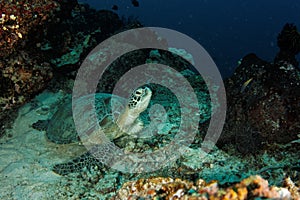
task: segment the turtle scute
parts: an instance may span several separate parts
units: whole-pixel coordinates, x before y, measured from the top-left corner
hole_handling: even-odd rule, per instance
[[[59,144],[67,144],[77,142],[81,139],[79,138],[75,127],[72,110],[72,101],[70,97],[64,102],[66,103],[61,104],[57,110],[52,117],[48,120],[40,120],[32,125],[34,129],[41,130],[45,130],[47,139],[54,143]],[[112,122],[114,118],[119,114],[117,113],[113,113],[116,116],[112,116],[112,111],[111,106],[113,101],[115,109],[119,111],[125,107],[126,103],[126,99],[114,95],[103,93],[96,93],[95,96],[95,106],[97,114],[98,120],[101,124],[101,127],[104,127],[113,122]],[[89,100],[92,95],[88,95],[81,98],[76,102],[79,106],[83,106],[89,103],[88,99]]]

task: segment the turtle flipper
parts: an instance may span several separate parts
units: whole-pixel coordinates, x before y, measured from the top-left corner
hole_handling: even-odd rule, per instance
[[[63,163],[54,165],[52,170],[56,173],[60,175],[66,175],[70,173],[73,173],[82,171],[85,167],[88,169],[92,167],[99,166],[99,167],[104,165],[101,162],[95,158],[88,152],[86,152],[80,156],[66,163]]]

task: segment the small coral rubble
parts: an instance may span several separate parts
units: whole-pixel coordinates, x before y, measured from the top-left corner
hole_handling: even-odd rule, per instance
[[[258,176],[252,176],[245,179],[240,182],[228,187],[220,187],[216,181],[214,181],[207,183],[204,180],[200,179],[194,183],[186,180],[158,177],[146,179],[142,179],[125,183],[119,191],[114,199],[138,199],[142,198],[149,199],[189,199],[193,200],[202,199],[202,200],[209,199],[227,199],[229,200],[234,199],[239,200],[248,199],[252,199],[256,197],[278,199],[295,199],[299,197],[299,189],[296,185],[292,190],[292,187],[283,187],[269,186],[268,181]]]

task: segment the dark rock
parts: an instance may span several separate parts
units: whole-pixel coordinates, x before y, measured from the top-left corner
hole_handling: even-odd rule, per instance
[[[262,60],[254,54],[249,54],[243,58],[242,62],[237,68],[233,76],[225,81],[225,85],[227,93],[228,110],[226,122],[224,130],[218,143],[221,147],[227,144],[234,144],[238,150],[244,153],[254,152],[263,148],[267,147],[267,144],[280,143],[285,144],[297,139],[297,135],[300,131],[300,72],[298,68],[287,62],[284,62],[272,64]]]
[[[286,24],[277,38],[277,44],[280,49],[279,53],[276,56],[274,62],[277,63],[281,61],[289,62],[295,66],[298,66],[298,63],[295,57],[300,51],[300,34],[298,31],[296,26],[292,24]]]

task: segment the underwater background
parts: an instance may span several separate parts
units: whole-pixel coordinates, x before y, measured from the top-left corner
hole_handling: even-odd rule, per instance
[[[132,6],[130,0],[126,1],[110,0],[99,1],[95,0],[82,0],[81,2],[87,3],[97,9],[111,9],[114,4],[118,6],[117,12],[120,16],[135,17],[141,21],[146,26],[155,26],[168,28],[176,30],[188,35],[197,41],[210,53],[217,65],[223,77],[227,77],[231,75],[237,64],[237,61],[247,53],[255,52],[262,58],[269,61],[273,60],[273,56],[277,51],[276,40],[277,34],[285,23],[299,23],[300,15],[300,2],[291,0],[283,1],[277,0],[273,1],[269,0],[263,1],[256,0],[252,1],[244,1],[240,0],[236,1],[202,0],[191,0],[181,1],[183,0],[165,1],[155,0],[149,1],[145,0],[140,2],[138,7]]]
[[[300,39],[300,3],[296,1],[241,1],[175,0],[169,1],[145,0],[10,0],[0,2],[0,199],[193,199],[300,199],[300,71],[299,67]],[[200,48],[190,48],[187,38],[175,38],[177,46],[172,46],[170,37],[174,32],[161,32],[148,26],[168,28],[185,34],[203,46],[204,50]],[[156,48],[140,48],[151,44]]]

